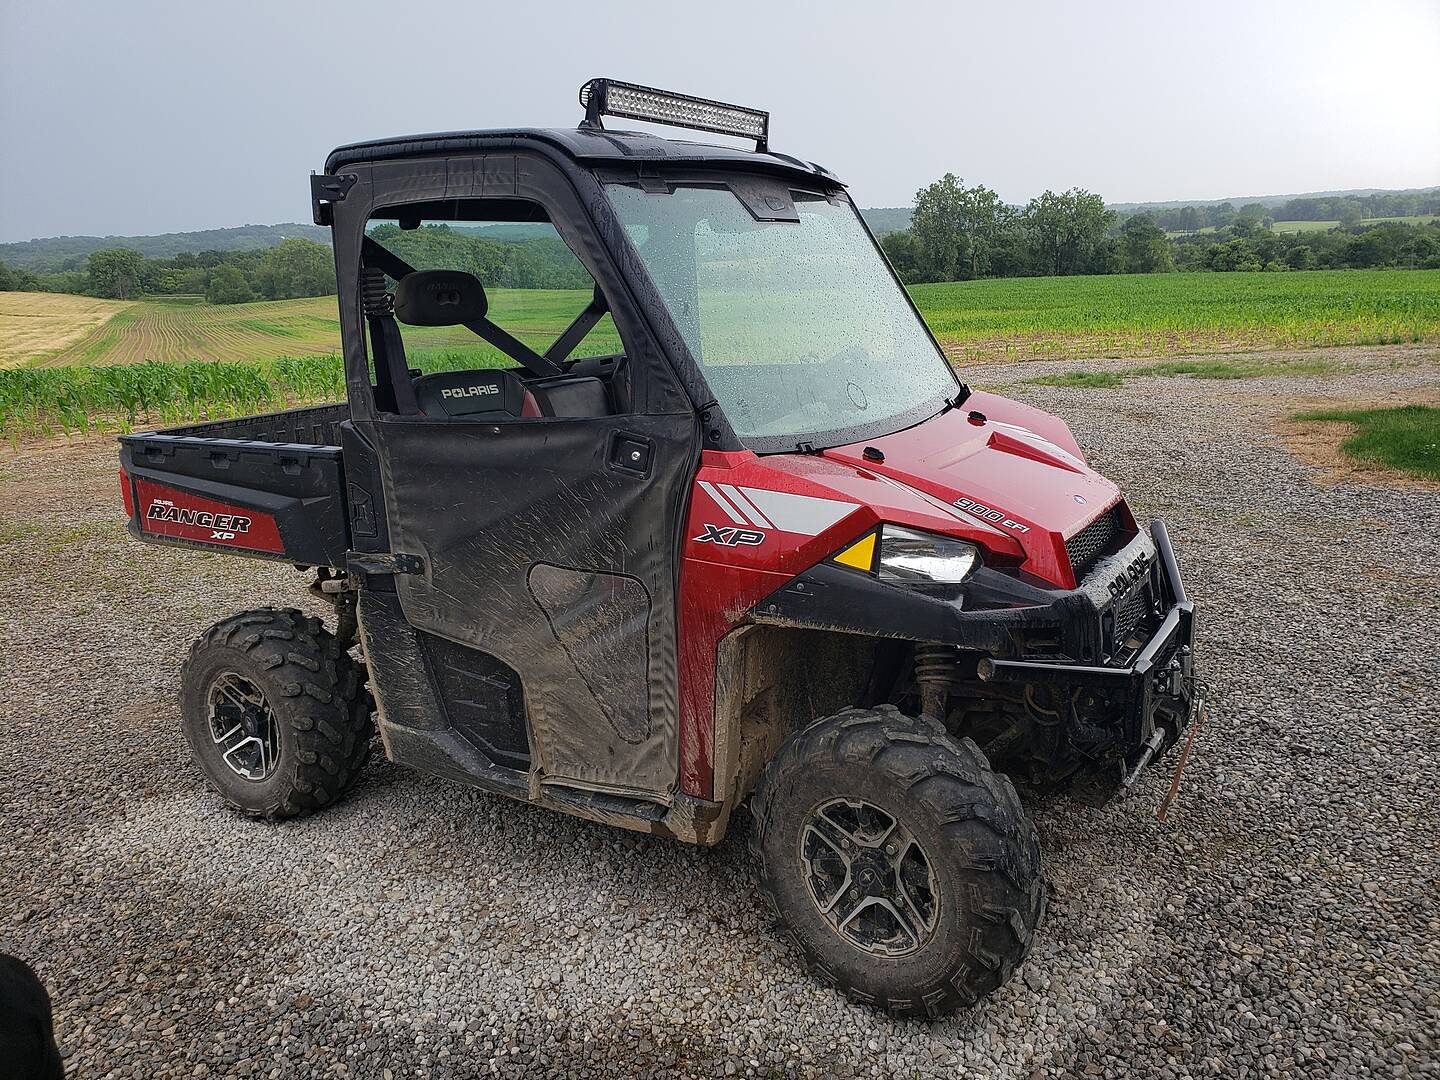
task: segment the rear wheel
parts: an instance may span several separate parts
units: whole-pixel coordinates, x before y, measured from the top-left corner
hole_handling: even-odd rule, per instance
[[[335,800],[352,784],[369,753],[373,725],[361,670],[318,619],[292,609],[264,608],[239,614],[217,623],[194,643],[182,671],[181,708],[184,731],[194,756],[211,787],[236,809],[253,816],[279,820],[309,813]]]
[[[817,722],[790,739],[767,769],[751,802],[763,887],[815,976],[854,999],[902,1015],[938,1015],[975,1002],[1004,983],[1026,955],[1045,905],[1038,839],[1008,779],[991,771],[983,754],[969,739],[955,740],[941,726],[883,707],[849,710]]]

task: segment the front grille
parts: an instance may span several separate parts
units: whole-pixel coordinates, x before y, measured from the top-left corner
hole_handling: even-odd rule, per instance
[[[1116,506],[1105,512],[1066,541],[1066,548],[1076,581],[1081,580],[1102,556],[1111,552],[1121,531],[1120,509]]]
[[[1117,648],[1125,643],[1130,636],[1137,628],[1148,612],[1150,605],[1149,591],[1148,586],[1138,590],[1115,606],[1113,611],[1114,625],[1114,643]]]

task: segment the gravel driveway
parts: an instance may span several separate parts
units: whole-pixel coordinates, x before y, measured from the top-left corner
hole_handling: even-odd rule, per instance
[[[1440,350],[1332,350],[1353,371],[1316,378],[1281,376],[1230,382],[1145,377],[1105,391],[1018,385],[1019,378],[1102,363],[966,369],[971,382],[1011,391],[1068,419],[1097,466],[1125,487],[1138,513],[1165,516],[1202,616],[1198,631],[1214,705],[1168,825],[1154,819],[1170,771],[1152,771],[1134,801],[1096,811],[1062,802],[1035,808],[1054,894],[1048,918],[1022,974],[982,1008],[936,1023],[890,1021],[813,984],[766,920],[740,828],[714,851],[613,831],[372,762],[347,801],[313,819],[271,827],[226,813],[189,764],[176,717],[177,668],[191,639],[220,615],[265,603],[304,603],[306,577],[286,567],[141,547],[123,536],[111,442],[0,454],[0,595],[0,949],[31,960],[56,997],[58,1037],[74,1072],[87,1076],[923,1076],[1440,1076],[1440,902],[1437,898],[1440,747],[1440,492],[1349,480],[1335,487],[1286,453],[1273,422],[1291,395],[1389,400],[1440,388]]]

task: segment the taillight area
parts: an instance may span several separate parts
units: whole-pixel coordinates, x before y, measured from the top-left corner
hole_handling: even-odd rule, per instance
[[[119,471],[120,485],[124,507],[127,517],[134,518],[134,505],[132,487],[129,476],[122,467]]]

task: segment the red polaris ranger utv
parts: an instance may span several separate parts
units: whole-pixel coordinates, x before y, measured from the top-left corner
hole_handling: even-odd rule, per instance
[[[316,222],[332,227],[348,401],[121,438],[122,483],[131,532],[139,540],[274,559],[316,570],[315,591],[335,604],[333,628],[293,610],[262,609],[227,617],[196,642],[183,668],[184,729],[206,779],[238,810],[271,819],[311,812],[342,795],[367,757],[374,722],[391,760],[552,809],[703,845],[720,841],[736,808],[749,804],[765,890],[816,975],[856,999],[902,1014],[939,1014],[996,990],[1023,960],[1045,905],[1038,837],[1012,784],[1105,800],[1177,740],[1192,714],[1192,615],[1162,523],[1140,528],[1115,486],[1091,470],[1062,421],[960,384],[835,175],[767,147],[768,114],[607,79],[584,87],[585,120],[575,129],[478,131],[397,138],[339,147],[311,183]],[[704,145],[602,126],[613,115],[755,139],[755,150]],[[505,288],[555,254],[569,261],[561,293]]]

